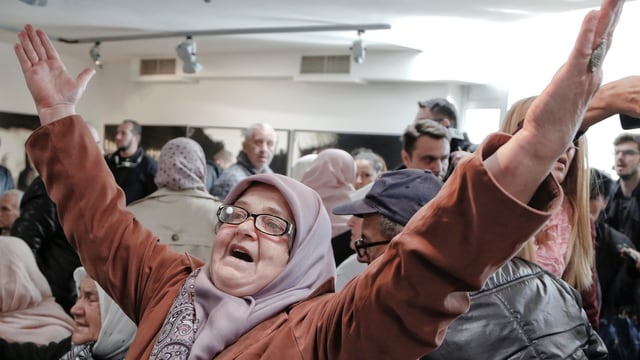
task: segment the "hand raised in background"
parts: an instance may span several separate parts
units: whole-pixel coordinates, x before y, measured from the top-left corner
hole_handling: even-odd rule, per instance
[[[75,107],[91,78],[95,73],[94,69],[86,68],[74,80],[67,71],[56,50],[46,34],[40,29],[36,30],[31,25],[27,25],[18,35],[20,42],[13,47],[18,59],[29,90],[34,100],[41,124],[45,125],[66,116],[75,114]]]

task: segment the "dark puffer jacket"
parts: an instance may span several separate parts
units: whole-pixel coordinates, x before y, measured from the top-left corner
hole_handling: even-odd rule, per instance
[[[470,294],[471,302],[469,311],[458,318],[449,326],[443,344],[437,350],[422,358],[424,360],[489,359],[607,359],[607,350],[602,341],[592,328],[581,306],[579,296],[576,291],[563,281],[546,272],[536,265],[519,258],[513,258],[487,280],[482,290]]]
[[[69,313],[76,300],[75,287],[73,276],[73,271],[81,265],[79,257],[74,249],[69,245],[57,215],[56,206],[48,195],[41,177],[37,177],[29,186],[24,193],[20,206],[21,213],[14,223],[10,234],[23,239],[33,251],[38,265],[51,287],[53,295],[58,303]]]

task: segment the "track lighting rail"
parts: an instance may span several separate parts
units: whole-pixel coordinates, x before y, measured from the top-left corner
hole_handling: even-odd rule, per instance
[[[250,34],[263,34],[284,33],[307,32],[355,31],[376,30],[385,30],[391,28],[390,24],[376,23],[370,24],[355,24],[333,25],[306,26],[286,27],[247,28],[229,29],[166,32],[112,36],[93,37],[85,38],[73,38],[53,37],[51,38],[64,43],[74,44],[123,41],[153,39],[164,38],[193,36],[191,37],[204,36],[241,35]]]

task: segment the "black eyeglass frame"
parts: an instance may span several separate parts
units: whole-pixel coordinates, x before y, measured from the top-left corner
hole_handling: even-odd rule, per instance
[[[273,236],[279,236],[290,235],[294,233],[295,229],[295,225],[291,223],[287,220],[279,216],[271,214],[256,214],[252,213],[245,209],[239,206],[235,205],[220,205],[217,212],[217,217],[220,222],[226,224],[239,225],[247,221],[251,216],[254,220],[254,227],[259,231],[265,234]],[[264,216],[272,217],[278,219],[282,221],[287,225],[284,231],[280,233],[273,233],[260,228],[258,224],[259,223],[258,218]],[[242,221],[236,222],[231,222],[223,220],[220,216],[223,210],[229,208],[233,208],[242,210],[246,213],[246,217]]]
[[[388,244],[392,241],[391,240],[387,240],[374,242],[365,242],[363,238],[355,240],[354,245],[355,249],[359,257],[365,257],[367,254],[366,249],[372,247]]]

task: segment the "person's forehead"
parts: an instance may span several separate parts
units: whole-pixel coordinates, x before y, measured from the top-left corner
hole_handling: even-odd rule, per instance
[[[360,168],[365,168],[363,167],[371,168],[373,165],[372,161],[371,161],[367,159],[358,159],[355,161],[357,166]]]
[[[267,213],[284,217],[292,220],[293,216],[288,204],[285,198],[279,190],[274,186],[263,183],[253,183],[233,204],[243,207],[251,212],[260,213]]]
[[[415,146],[414,152],[429,152],[438,153],[438,154],[447,152],[448,142],[445,138],[437,139],[432,137],[428,135],[421,135],[417,140]]]
[[[614,146],[616,147],[614,148],[639,148],[640,146],[634,142],[632,141],[626,141]]]
[[[0,203],[6,204],[9,203],[15,203],[17,199],[15,194],[5,194],[0,197]]]
[[[80,291],[86,293],[98,294],[97,293],[97,288],[96,284],[94,280],[88,277],[81,282],[80,287]]]
[[[274,141],[276,137],[276,134],[274,130],[266,128],[257,128],[252,132],[251,137],[254,140],[269,140]]]
[[[118,126],[118,130],[125,131],[129,131],[133,129],[133,125],[130,123],[123,123]]]

